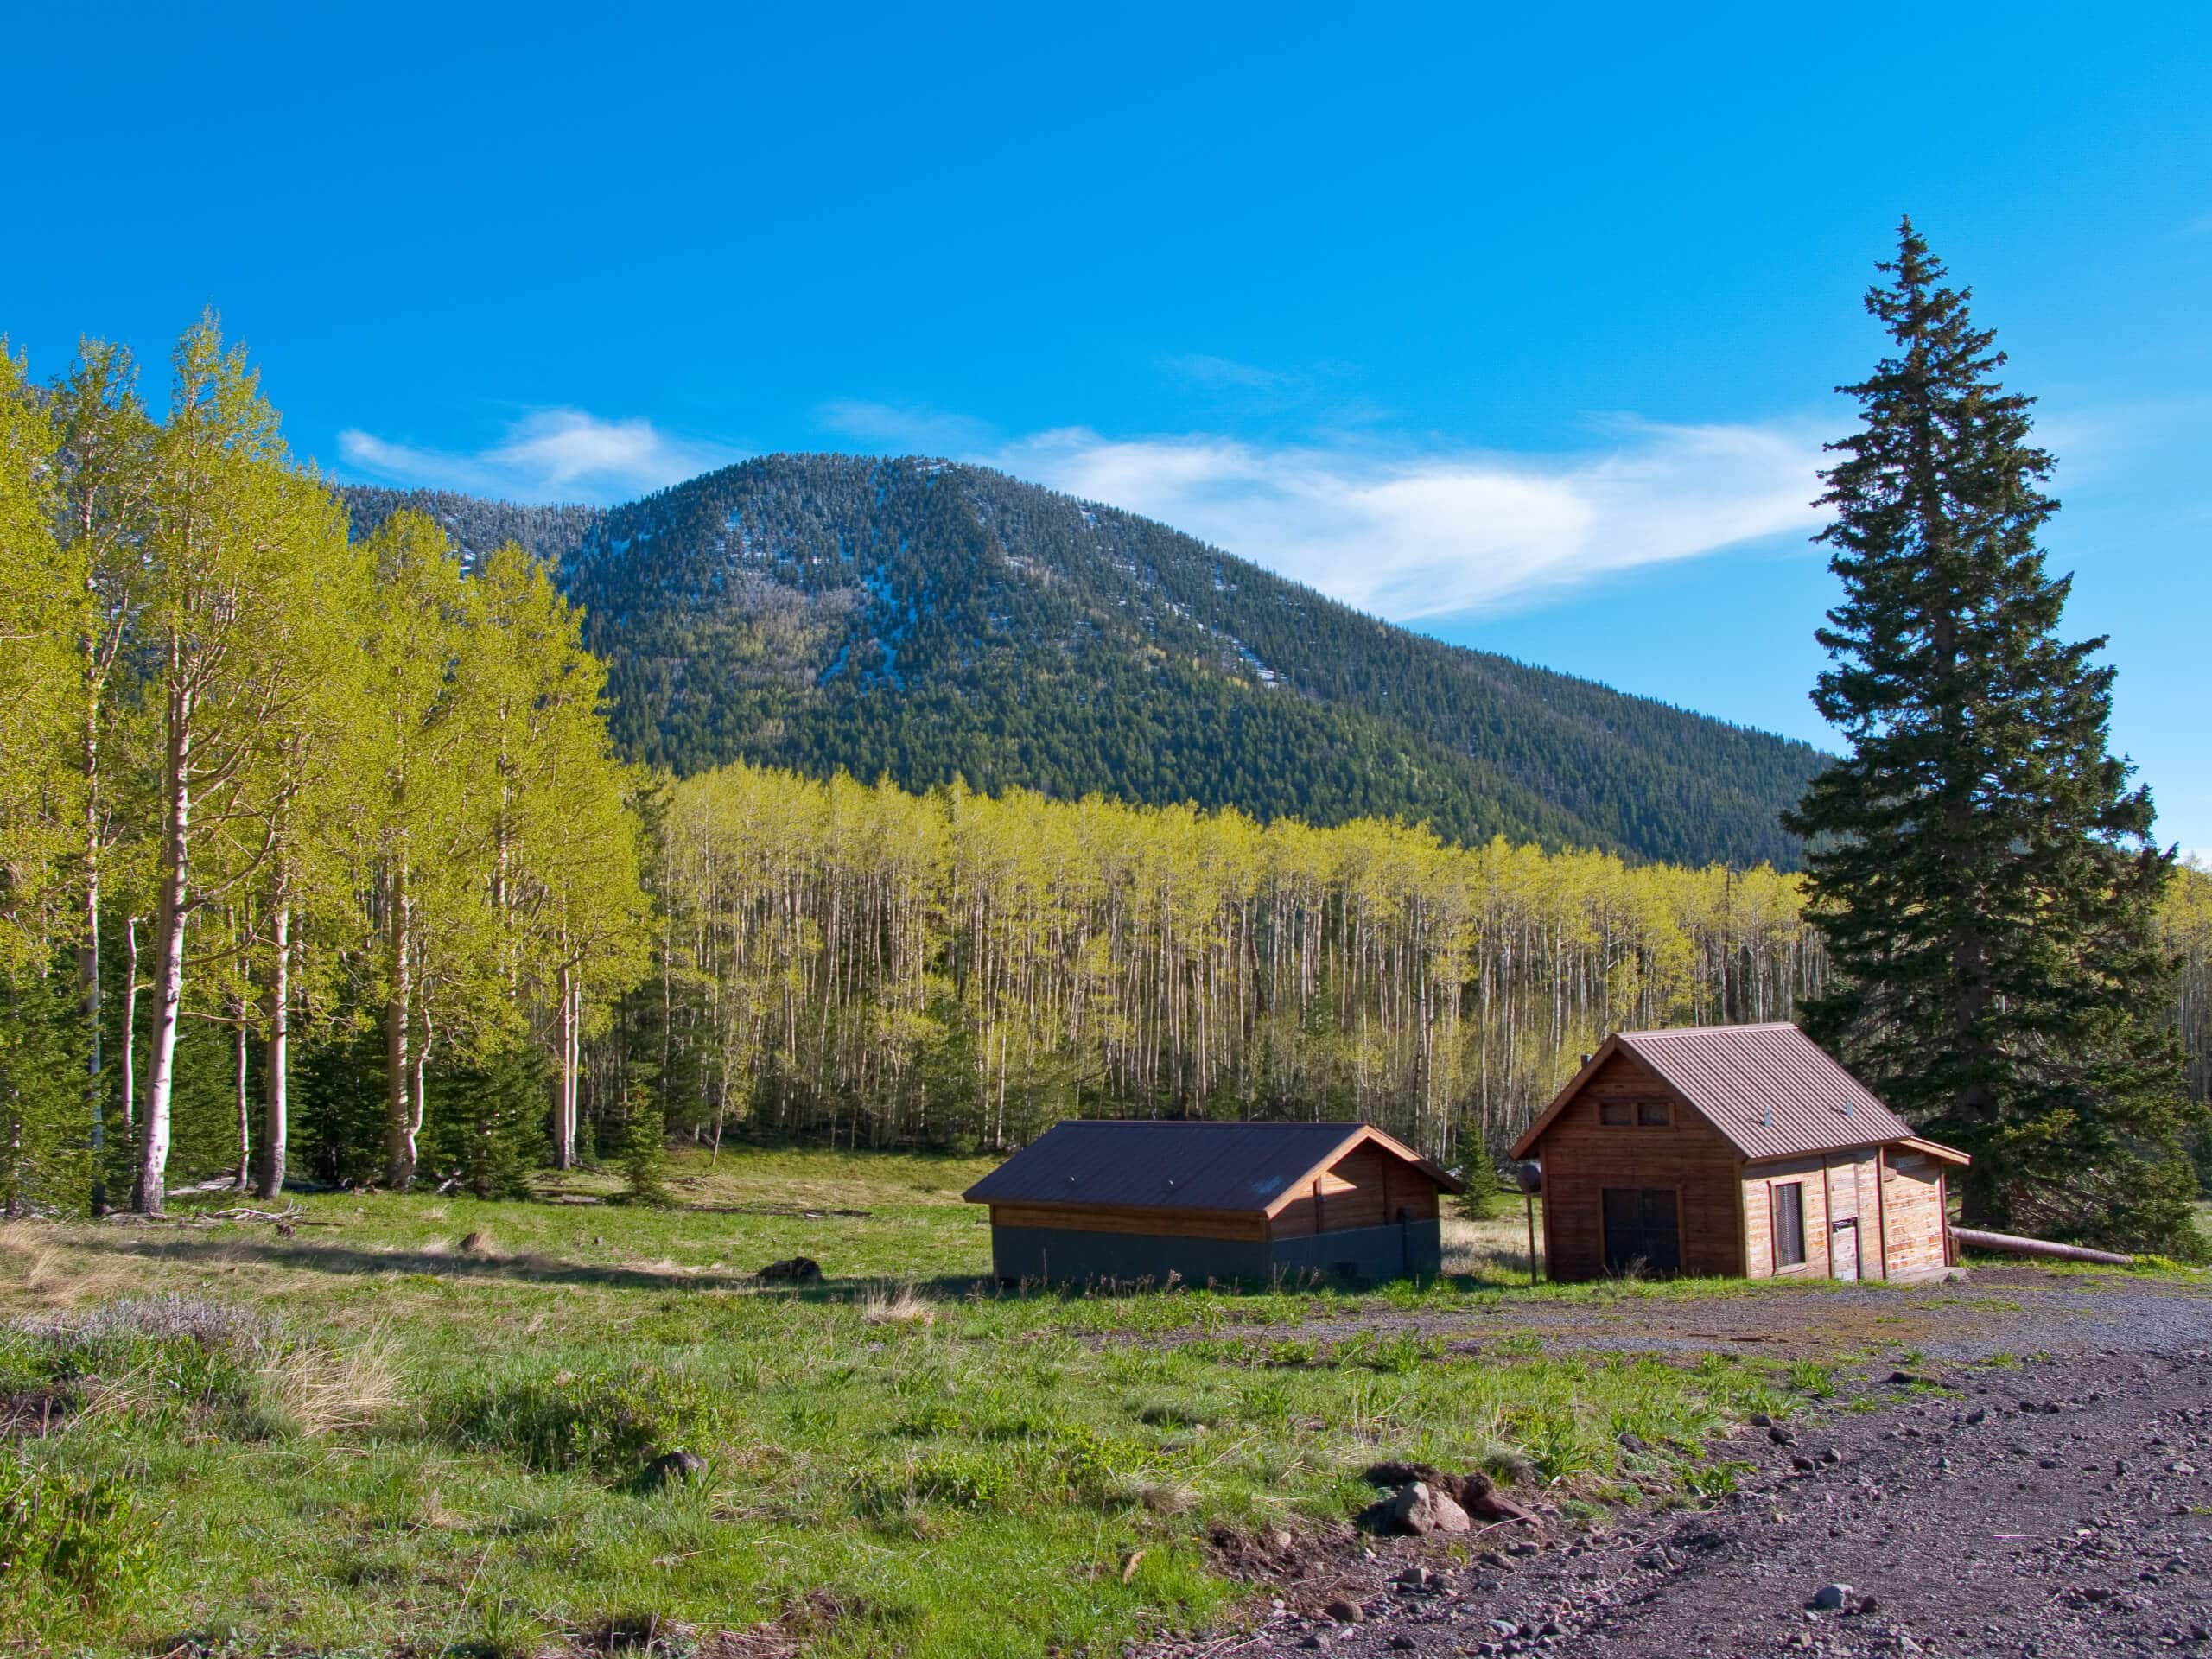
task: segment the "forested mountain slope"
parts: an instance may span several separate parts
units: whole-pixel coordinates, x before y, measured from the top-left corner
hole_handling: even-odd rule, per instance
[[[610,664],[616,736],[635,756],[687,772],[733,758],[925,786],[959,776],[985,792],[1020,784],[1068,798],[1094,791],[1135,802],[1190,802],[1328,823],[1370,814],[1426,822],[1452,840],[1509,836],[1675,861],[1796,861],[1796,846],[1775,821],[1823,761],[1815,749],[1385,625],[1156,523],[977,468],[930,461],[785,454],[750,461],[610,511],[511,509],[444,496],[432,508],[465,543],[512,535],[560,563],[563,587],[587,610],[589,642]],[[400,503],[425,505],[390,492],[353,492],[357,534]]]
[[[564,564],[605,516],[604,509],[582,505],[531,506],[487,499],[451,492],[422,489],[405,491],[377,486],[349,486],[340,490],[349,512],[351,534],[357,540],[372,533],[393,512],[404,508],[427,514],[442,524],[470,570],[482,556],[506,541],[515,541],[556,567]]]

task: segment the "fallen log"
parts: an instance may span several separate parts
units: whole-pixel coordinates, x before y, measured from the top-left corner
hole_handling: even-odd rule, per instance
[[[1950,1230],[1953,1238],[1963,1246],[1981,1250],[2054,1258],[2118,1266],[2133,1266],[2135,1261],[2133,1255],[2032,1238],[1955,1226]]]

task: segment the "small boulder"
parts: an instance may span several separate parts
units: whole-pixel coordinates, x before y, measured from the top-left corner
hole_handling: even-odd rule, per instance
[[[1808,1605],[1817,1611],[1834,1611],[1842,1608],[1853,1594],[1853,1587],[1847,1584],[1833,1583],[1821,1586],[1815,1594]]]
[[[704,1459],[686,1450],[677,1449],[653,1459],[640,1473],[639,1484],[649,1490],[661,1490],[671,1486],[684,1484],[702,1478],[709,1468]]]
[[[761,1281],[801,1284],[819,1284],[823,1277],[820,1264],[810,1257],[797,1256],[792,1258],[771,1262],[760,1269],[757,1276]]]
[[[1400,1489],[1384,1507],[1386,1517],[1394,1530],[1415,1535],[1425,1535],[1433,1533],[1465,1534],[1473,1530],[1468,1513],[1452,1497],[1420,1481]]]
[[[1363,1471],[1363,1478],[1371,1485],[1398,1490],[1417,1482],[1447,1497],[1470,1514],[1489,1522],[1515,1521],[1537,1525],[1537,1518],[1528,1510],[1500,1494],[1488,1476],[1478,1471],[1463,1474],[1448,1473],[1422,1463],[1391,1460],[1375,1464]]]

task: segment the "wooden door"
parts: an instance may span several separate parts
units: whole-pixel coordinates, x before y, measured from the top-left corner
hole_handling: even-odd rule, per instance
[[[1859,1225],[1857,1218],[1835,1219],[1831,1225],[1829,1242],[1833,1275],[1839,1281],[1857,1281],[1860,1276]]]
[[[1678,1196],[1675,1189],[1602,1189],[1605,1271],[1617,1275],[1634,1272],[1669,1274],[1679,1272],[1681,1264]]]

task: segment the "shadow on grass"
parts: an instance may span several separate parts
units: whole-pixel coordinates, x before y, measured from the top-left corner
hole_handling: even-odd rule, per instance
[[[77,1247],[137,1261],[195,1265],[216,1259],[227,1265],[247,1262],[277,1268],[344,1276],[421,1275],[443,1280],[588,1286],[639,1290],[751,1289],[757,1282],[752,1274],[740,1272],[686,1272],[569,1261],[534,1253],[480,1255],[429,1250],[371,1250],[304,1240],[230,1236],[98,1238],[75,1241]]]

